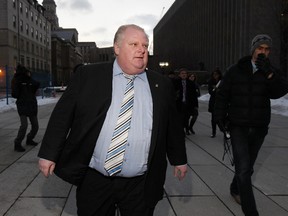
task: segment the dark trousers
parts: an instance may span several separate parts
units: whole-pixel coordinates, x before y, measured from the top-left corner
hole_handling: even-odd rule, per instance
[[[20,118],[20,125],[17,136],[15,140],[15,143],[21,143],[22,141],[25,137],[28,126],[28,117],[31,124],[31,129],[29,133],[27,135],[27,139],[29,139],[33,140],[37,133],[39,128],[37,116],[27,116],[21,115]]]
[[[211,121],[212,131],[212,135],[216,135],[216,130],[217,126],[213,112],[211,114]]]
[[[198,117],[199,113],[197,108],[193,108],[192,112],[189,114],[193,117],[190,119],[189,128],[191,130],[193,130],[193,127]]]
[[[154,208],[148,207],[145,205],[144,192],[145,176],[133,177],[134,178],[111,177],[106,177],[100,173],[94,170],[89,168],[85,177],[81,185],[77,187],[76,197],[77,201],[77,209],[78,216],[115,216],[116,207],[120,210],[121,216],[153,216]]]
[[[180,112],[181,116],[182,123],[183,127],[187,132],[189,128],[189,120],[191,111],[189,109],[186,103],[183,102],[181,106]]]
[[[253,192],[252,186],[251,177],[253,173],[253,167],[257,157],[259,151],[264,141],[265,136],[267,135],[268,129],[267,127],[260,128],[248,127],[243,127],[231,126],[231,140],[235,165],[235,175],[231,184],[230,189],[232,193],[236,194],[240,194],[242,211],[244,212],[245,216],[258,216],[259,214],[257,210],[256,204]]]

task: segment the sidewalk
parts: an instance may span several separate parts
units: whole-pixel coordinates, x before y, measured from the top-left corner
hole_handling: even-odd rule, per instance
[[[174,178],[172,168],[168,166],[165,188],[165,197],[156,207],[154,216],[242,216],[241,207],[229,196],[229,185],[233,176],[233,169],[228,160],[222,161],[223,149],[222,134],[218,133],[216,138],[210,138],[210,115],[207,111],[207,102],[200,102],[199,117],[195,125],[195,135],[189,135],[186,140],[189,170],[186,178],[181,182]],[[13,142],[19,126],[19,119],[16,111],[0,113],[0,215],[11,216],[76,216],[75,195],[75,187],[54,176],[47,179],[40,173],[37,166],[38,161],[37,154],[40,147],[28,147],[24,145],[27,150],[23,153],[13,152]],[[277,115],[272,115],[269,133],[257,159],[253,179],[254,190],[260,216],[288,216],[288,117]],[[35,140],[40,142],[42,138],[52,110],[55,104],[39,106],[39,131]]]

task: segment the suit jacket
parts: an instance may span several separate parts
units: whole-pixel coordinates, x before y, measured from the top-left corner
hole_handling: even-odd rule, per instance
[[[42,143],[38,156],[42,158],[56,162],[55,174],[66,181],[75,185],[79,185],[87,170],[90,161],[101,129],[112,98],[112,73],[113,63],[82,66],[78,69],[71,82],[53,110]],[[166,155],[172,165],[181,165],[187,163],[184,135],[179,119],[177,115],[174,97],[175,92],[171,83],[167,78],[155,72],[148,70],[147,74],[153,101],[153,124],[150,149],[148,159],[148,167],[145,178],[145,192],[147,204],[153,207],[162,198],[164,181],[165,181],[167,162]]]
[[[196,106],[198,109],[198,96],[197,89],[195,83],[190,80],[186,79],[186,94],[185,92],[186,98],[186,105],[189,111],[192,111]],[[177,96],[176,100],[177,106],[178,111],[181,111],[183,96],[183,90],[182,81],[181,79],[177,79],[176,88]]]

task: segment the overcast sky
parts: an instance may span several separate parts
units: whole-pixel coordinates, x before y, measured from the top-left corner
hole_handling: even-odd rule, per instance
[[[152,36],[153,29],[159,21],[162,16],[166,13],[175,0],[54,0],[57,6],[56,11],[59,21],[60,28],[76,28],[78,32],[78,39],[80,42],[89,41],[96,42],[97,47],[108,47],[113,45],[114,34],[120,25],[133,23],[143,27],[148,34],[151,43],[153,40]]]

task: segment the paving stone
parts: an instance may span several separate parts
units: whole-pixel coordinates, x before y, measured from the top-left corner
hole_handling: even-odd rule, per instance
[[[229,194],[229,186],[234,174],[234,170],[227,157],[222,162],[223,150],[223,138],[221,132],[217,131],[217,138],[210,138],[211,128],[211,114],[207,112],[207,102],[199,102],[199,116],[194,129],[197,134],[186,136],[186,146],[189,166],[187,176],[183,181],[179,181],[173,175],[173,167],[168,166],[166,177],[165,188],[166,193],[163,200],[159,202],[155,209],[154,216],[205,216],[243,216],[241,208]],[[0,113],[0,215],[11,216],[73,216],[77,215],[75,192],[76,188],[55,176],[46,178],[38,171],[38,159],[37,155],[40,146],[35,147],[25,146],[27,150],[23,153],[14,153],[11,143],[16,135],[19,125],[19,117],[16,111],[11,111]],[[270,129],[257,159],[253,176],[254,192],[260,216],[288,216],[288,163],[287,159],[288,151],[288,117],[277,115],[272,115]],[[41,142],[51,113],[55,105],[39,106],[39,131],[34,140]]]
[[[66,199],[62,198],[19,198],[13,206],[5,216],[53,216],[60,215],[64,206]]]

